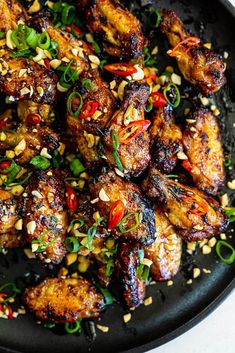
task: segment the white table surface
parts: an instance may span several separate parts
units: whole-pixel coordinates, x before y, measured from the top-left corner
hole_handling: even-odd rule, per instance
[[[235,345],[234,341],[235,335],[235,290],[234,290],[219,307],[205,319],[197,325],[179,337],[159,347],[148,352],[149,353],[235,353]],[[230,1],[235,8],[235,0]]]

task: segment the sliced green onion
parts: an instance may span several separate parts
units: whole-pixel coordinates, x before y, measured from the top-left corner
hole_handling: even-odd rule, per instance
[[[16,47],[21,50],[25,49],[27,48],[27,44],[24,35],[22,38],[22,35],[18,30],[14,30],[11,34],[11,40]]]
[[[117,151],[119,149],[120,145],[120,140],[118,135],[116,131],[114,130],[112,130],[111,133],[112,144],[114,151]]]
[[[229,220],[230,224],[231,223],[235,221],[235,207],[231,208],[225,208],[224,211]]]
[[[146,56],[144,60],[144,66],[147,67],[152,67],[156,65],[157,63],[157,59],[153,58],[147,47],[146,46],[143,50],[143,54]]]
[[[228,159],[224,160],[224,166],[227,167],[231,166],[232,164],[232,163],[231,159]]]
[[[46,32],[44,32],[40,34],[38,40],[38,46],[42,49],[47,50],[50,46],[51,40],[49,34]]]
[[[121,233],[124,234],[128,233],[132,231],[138,227],[140,223],[139,217],[139,213],[135,212],[129,212],[126,216],[125,215],[119,223],[118,226]],[[133,218],[134,215],[135,220],[135,224],[129,228],[125,229],[124,226],[125,222],[130,218]]]
[[[5,32],[0,31],[0,39],[4,38],[6,34]]]
[[[7,176],[7,178],[5,182],[4,183],[5,186],[9,186],[13,182],[20,171],[21,171],[22,167],[18,165],[15,163],[14,167],[11,171]]]
[[[29,172],[25,177],[19,180],[17,178],[13,185],[12,186],[20,185],[24,185],[29,180],[33,173],[34,172]]]
[[[180,102],[181,99],[179,90],[177,86],[173,83],[172,82],[167,85],[168,86],[164,89],[163,93],[169,105],[170,105],[174,108],[176,108],[179,106]]]
[[[56,326],[54,323],[46,323],[42,326],[44,326],[44,328],[46,328],[50,329]]]
[[[117,165],[118,169],[123,172],[124,170],[124,168],[122,164],[117,151],[114,151],[112,154],[113,157],[116,165]]]
[[[91,81],[90,79],[86,79],[82,81],[82,86],[89,89],[94,90],[94,86]]]
[[[172,174],[165,175],[166,178],[178,178],[178,175],[174,174],[176,175]]]
[[[26,27],[26,42],[31,48],[35,49],[37,47],[38,41],[38,37],[36,31],[32,28]]]
[[[138,278],[142,281],[146,281],[148,279],[150,270],[150,267],[146,266],[147,265],[140,264],[138,267],[137,274]]]
[[[110,277],[113,271],[114,262],[113,257],[109,257],[108,261],[106,265],[105,274],[106,277]]]
[[[92,46],[96,54],[100,54],[101,52],[101,48],[99,46],[97,42],[93,41],[92,44]]]
[[[32,56],[33,58],[34,54],[32,51],[33,50],[27,49],[26,49],[10,54],[11,59],[12,58],[23,57],[30,58]]]
[[[103,66],[107,63],[107,59],[103,59],[103,61],[102,59],[99,65],[99,67],[102,71],[103,70]]]
[[[22,292],[21,291],[19,288],[18,289],[14,283],[7,283],[3,284],[0,288],[0,292],[1,292],[5,289],[8,289],[6,290],[10,291],[9,297],[14,297],[18,294]]]
[[[148,18],[148,22],[150,27],[154,28],[158,28],[160,24],[161,20],[161,14],[159,10],[153,10],[155,11],[151,12]]]
[[[142,262],[144,258],[144,249],[138,249],[137,254],[138,252],[138,258],[140,262]]]
[[[67,108],[70,115],[74,117],[78,117],[82,108],[83,104],[83,100],[81,94],[79,92],[75,91],[69,95],[67,102]],[[79,103],[78,107],[74,112],[72,108],[73,99],[75,98],[78,97],[79,99]]]
[[[92,226],[88,229],[87,240],[83,245],[89,249],[89,251],[92,251],[93,249],[92,241],[96,234],[97,230],[97,226],[96,224]]]
[[[56,12],[61,12],[65,4],[60,1],[59,1],[55,3],[54,2],[52,9]]]
[[[232,245],[231,245],[225,241],[221,240],[219,240],[216,245],[216,250],[217,254],[222,261],[228,265],[232,264],[235,260],[235,250]],[[229,250],[230,250],[230,256],[228,258],[223,256],[221,253],[221,248],[223,248],[223,247]]]
[[[65,240],[65,244],[66,248],[69,252],[74,253],[78,252],[78,251],[80,247],[79,241],[74,237],[67,237]]]
[[[68,64],[68,65],[64,67],[65,66],[60,65],[58,69],[58,71],[62,71],[63,73],[59,81],[60,85],[68,89],[76,82],[78,78],[77,69],[77,63],[74,61],[76,60],[71,60]],[[70,67],[74,64],[75,64],[75,68]]]
[[[3,170],[2,168],[0,171],[0,175],[1,173],[5,174],[3,173],[8,173],[12,171],[15,167],[16,164],[13,159],[6,158],[2,158],[1,160],[0,158],[0,163],[4,162],[5,161],[11,161],[11,166],[10,164],[9,168]]]
[[[144,108],[144,109],[148,114],[153,108],[153,104],[151,99],[149,97],[148,102],[149,103],[147,107]]]
[[[75,224],[77,225],[76,229],[78,229],[82,227],[85,223],[83,219],[79,218],[75,218],[77,219],[73,219],[70,224],[70,227],[73,228]]]
[[[76,190],[80,190],[84,188],[82,188],[77,185],[74,185],[73,182],[78,182],[75,184],[79,184],[77,183],[81,180],[85,180],[78,177],[77,178],[75,177],[68,177],[70,178],[65,178],[64,181],[67,185]]]
[[[104,288],[102,287],[98,284],[96,284],[96,285],[100,291],[104,296],[105,297],[105,301],[106,305],[111,305],[115,300],[115,299],[107,288]]]
[[[67,5],[63,7],[61,15],[62,23],[65,25],[70,25],[74,22],[76,14],[76,10],[75,6],[71,5]]]
[[[50,160],[43,156],[39,156],[41,155],[37,156],[36,156],[31,159],[29,163],[36,167],[37,168],[41,170],[45,170],[49,168],[51,164],[50,165]]]
[[[64,324],[66,325],[64,326],[67,333],[72,334],[77,332],[81,330],[81,324],[80,326],[81,320],[82,319],[79,319],[74,322],[72,323],[69,322]]]
[[[85,168],[79,159],[75,159],[70,162],[70,169],[73,174],[73,175],[77,177],[78,176],[84,171],[85,171]]]

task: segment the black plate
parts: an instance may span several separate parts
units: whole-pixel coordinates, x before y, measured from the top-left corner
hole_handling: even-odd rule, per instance
[[[153,299],[153,304],[147,307],[142,306],[132,314],[132,320],[125,326],[122,321],[124,311],[120,305],[115,304],[107,309],[100,319],[100,323],[109,326],[110,330],[108,335],[97,330],[97,336],[95,341],[88,340],[84,333],[80,335],[58,335],[35,323],[35,319],[29,315],[20,317],[16,320],[0,320],[0,351],[4,352],[41,353],[48,353],[48,351],[59,353],[107,352],[142,352],[160,345],[183,333],[208,315],[226,296],[234,286],[235,264],[229,266],[219,261],[214,251],[210,255],[202,256],[200,251],[195,256],[184,260],[184,265],[181,271],[174,279],[174,285],[168,288],[165,283],[149,286],[147,296],[151,295]],[[158,8],[165,7],[175,9],[182,18],[194,32],[200,33],[204,40],[212,43],[221,54],[225,51],[229,52],[227,76],[229,85],[216,97],[223,113],[223,118],[219,117],[222,127],[226,152],[235,153],[235,129],[233,125],[235,118],[234,110],[235,106],[235,44],[234,39],[235,11],[228,1],[185,0],[177,1],[170,0],[156,1],[143,0],[141,1],[131,2],[136,12],[143,15],[143,7],[156,3]],[[7,282],[21,279],[22,274],[31,271],[36,275],[41,271],[39,265],[33,260],[28,262],[22,252],[14,250],[7,255],[0,258],[0,282]],[[211,274],[203,274],[190,285],[185,284],[193,266],[211,269]],[[230,238],[230,242],[235,246],[235,239]],[[228,177],[231,178],[234,171],[229,171]],[[228,236],[233,233],[230,229]]]

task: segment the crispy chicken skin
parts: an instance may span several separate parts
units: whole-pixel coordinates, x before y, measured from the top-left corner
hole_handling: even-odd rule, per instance
[[[45,171],[37,171],[34,173],[25,189],[26,197],[22,197],[22,212],[24,227],[25,238],[28,243],[32,243],[33,240],[38,240],[39,248],[35,253],[37,258],[43,262],[56,264],[61,262],[66,251],[64,243],[65,236],[68,225],[68,219],[66,207],[65,187],[63,181],[63,174],[60,170],[54,169],[48,169]],[[42,244],[43,250],[41,253],[40,244]]]
[[[179,126],[176,125],[174,121],[174,117],[172,108],[168,105],[165,107],[159,108],[155,110],[152,116],[152,122],[151,126],[149,130],[151,149],[151,158],[152,162],[157,169],[164,173],[168,173],[172,171],[176,165],[177,161],[177,153],[183,151],[182,142],[182,133]]]
[[[17,99],[30,99],[34,102],[42,104],[52,104],[56,101],[57,95],[57,90],[56,85],[58,80],[56,74],[52,71],[47,70],[45,67],[39,65],[32,60],[21,57],[19,58],[10,58],[9,55],[4,55],[0,60],[2,67],[8,71],[4,76],[1,72],[0,75],[0,92],[12,96]],[[27,69],[27,72],[22,75],[19,72],[23,69]],[[41,87],[43,90],[43,95],[38,92],[38,87]]]
[[[15,224],[19,218],[17,207],[18,203],[16,197],[9,192],[1,188],[0,189],[0,247],[6,248],[14,248],[22,245],[22,237],[20,232],[15,229]]]
[[[126,9],[123,6],[118,0],[99,0],[95,1],[91,0],[82,0],[86,21],[90,32],[96,36],[100,40],[103,45],[103,49],[110,55],[115,57],[131,59],[141,57],[143,49],[147,42],[143,35],[140,23],[137,18]],[[80,8],[80,1],[79,6]]]
[[[200,42],[195,46],[187,47],[187,44],[180,44],[177,48],[177,55],[176,57],[179,68],[185,79],[191,83],[197,89],[206,96],[216,92],[225,84],[226,80],[224,75],[225,65],[220,55],[216,54],[213,50],[207,48]],[[190,33],[186,32],[181,21],[173,10],[163,10],[161,14],[161,20],[160,31],[166,35],[171,46],[173,47],[190,37]]]
[[[54,120],[51,113],[52,113],[53,105],[45,104],[39,104],[34,102],[30,100],[22,100],[18,102],[17,107],[17,112],[19,119],[23,122],[27,122],[27,117],[31,114],[35,114],[40,116],[41,120],[41,122],[47,124],[47,125],[51,124]]]
[[[123,297],[125,302],[128,307],[137,307],[142,304],[145,296],[145,283],[139,279],[137,275],[137,271],[139,263],[138,252],[139,248],[132,244],[127,243],[123,243],[118,251],[116,262],[116,266],[115,270],[118,278],[122,287],[123,293]]]
[[[35,130],[35,126],[29,126],[22,124],[18,128],[15,133],[10,131],[5,132],[6,137],[6,141],[0,143],[0,152],[2,153],[6,151],[7,149],[15,147],[24,140],[26,147],[22,152],[17,154],[15,161],[22,165],[28,163],[34,156],[39,155],[42,148],[47,148],[47,151],[49,154],[56,150],[59,146],[59,135],[50,128],[46,126],[38,126]]]
[[[113,147],[112,134],[114,130],[118,135],[122,129],[126,128],[129,124],[140,120],[144,120],[144,107],[149,95],[149,85],[136,82],[134,83],[130,83],[125,86],[124,95],[124,99],[119,110],[116,111],[109,124],[107,129],[105,130],[103,142],[104,142],[104,154],[107,159],[107,161],[112,167],[117,168],[117,165],[113,156]],[[137,177],[146,169],[150,160],[149,136],[148,131],[144,131],[138,136],[133,138],[127,143],[120,143],[118,150],[118,156],[125,171],[125,176],[129,178],[133,176]]]
[[[51,39],[52,40],[58,43],[57,51],[58,50],[57,58],[60,60],[66,57],[69,61],[73,60],[76,64],[77,73],[80,74],[84,71],[87,71],[89,68],[89,64],[87,56],[89,52],[87,45],[83,41],[78,39],[72,35],[58,28],[55,28],[52,22],[47,18],[51,15],[47,12],[41,12],[34,16],[31,24],[37,31],[42,32],[47,31]]]
[[[177,229],[181,237],[187,241],[196,241],[207,237],[211,237],[218,234],[226,229],[228,224],[228,220],[218,202],[211,197],[194,188],[189,187],[164,177],[160,172],[153,168],[151,168],[147,177],[142,184],[143,189],[149,197],[153,198],[162,203],[162,209],[166,214],[169,220]]]
[[[66,118],[68,129],[84,160],[85,164],[88,169],[93,169],[101,164],[102,162],[100,158],[99,147],[99,143],[102,132],[105,126],[113,114],[116,106],[114,97],[109,89],[107,84],[100,76],[98,71],[90,71],[83,75],[81,81],[74,89],[82,95],[83,105],[91,101],[95,101],[99,103],[98,110],[95,112],[99,115],[89,118],[74,117],[67,111]],[[73,111],[76,111],[80,103],[79,97],[75,97],[71,102],[71,107]],[[93,85],[92,89],[88,87],[87,88],[82,85],[82,82],[87,79],[91,80],[91,84]]]
[[[219,186],[223,185],[225,178],[225,174],[223,166],[224,159],[220,130],[216,118],[210,110],[203,108],[196,108],[189,117],[189,119],[195,122],[187,123],[183,136],[183,142],[186,153],[189,159],[183,162],[183,166],[188,170],[192,177],[195,184],[202,190],[212,194],[216,194]]]
[[[155,235],[154,212],[149,202],[142,194],[138,186],[131,182],[125,181],[110,170],[101,174],[90,182],[89,187],[93,199],[99,198],[99,201],[95,204],[99,211],[100,215],[108,217],[112,206],[117,200],[121,200],[124,204],[125,208],[125,215],[130,212],[137,212],[140,216],[141,221],[138,227],[130,232],[123,234],[116,228],[113,232],[117,238],[124,238],[130,241],[131,240],[138,242],[144,245],[152,243],[154,239]],[[99,197],[101,189],[103,189],[110,201],[102,201]],[[125,229],[128,229],[133,226],[133,221],[135,223],[131,216],[125,223]]]
[[[7,31],[16,27],[19,20],[26,21],[28,16],[24,8],[20,3],[18,0],[0,0],[0,31],[6,32]]]
[[[80,318],[84,318],[97,317],[104,306],[104,300],[103,295],[97,292],[91,282],[81,277],[77,278],[68,278],[64,279],[60,278],[47,278],[41,283],[35,287],[31,288],[27,288],[24,294],[24,302],[33,314],[40,320],[44,322],[62,323],[69,322],[73,322]]]
[[[155,206],[155,218],[157,238],[153,243],[145,248],[145,257],[152,261],[151,270],[152,278],[156,281],[165,281],[171,279],[179,270],[180,264],[181,262],[182,244],[181,238],[177,235],[176,231],[162,210],[160,206]]]

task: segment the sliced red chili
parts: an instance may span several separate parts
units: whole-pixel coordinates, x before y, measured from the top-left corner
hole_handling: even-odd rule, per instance
[[[77,209],[77,197],[75,192],[72,188],[68,187],[67,188],[67,204],[70,210],[71,209],[72,211],[76,211]]]
[[[51,66],[50,61],[47,57],[45,60],[44,58],[44,63],[47,69],[50,70]]]
[[[151,94],[150,97],[152,101],[154,107],[163,107],[167,105],[167,102],[164,96],[161,92],[155,92]]]
[[[182,55],[183,54],[187,53],[192,47],[198,46],[199,42],[200,44],[200,39],[196,37],[189,37],[184,40],[180,42],[172,49],[167,51],[167,54],[172,57],[175,57],[180,58]]]
[[[124,215],[125,206],[121,200],[117,200],[112,206],[109,215],[108,229],[111,230],[115,228],[119,223],[123,217]]]
[[[191,172],[192,168],[192,166],[190,162],[188,161],[190,160],[183,160],[182,163],[183,168],[189,172]]]
[[[30,113],[27,117],[27,122],[34,125],[39,124],[41,121],[41,119],[40,115],[32,113]]]
[[[4,298],[8,296],[6,293],[0,293],[0,301],[1,303],[1,298]]]
[[[68,26],[70,25],[66,26],[66,31],[69,33],[73,33],[73,31],[79,36],[81,36],[83,33],[81,29],[77,26],[73,24],[74,25]]]
[[[0,168],[1,174],[5,174],[7,175],[10,171],[7,172],[7,170],[11,167],[12,161],[10,160],[4,160],[6,161],[2,161],[0,164]],[[4,293],[0,293],[0,297],[4,295]],[[3,171],[6,170],[6,172]]]
[[[85,118],[92,117],[93,115],[97,110],[99,106],[99,103],[96,101],[89,101],[85,103],[82,108],[80,114],[80,118],[84,119]]]
[[[124,128],[120,130],[119,135],[120,143],[126,144],[130,142],[133,138],[135,138],[145,131],[150,126],[151,122],[148,120],[138,120],[140,121],[135,121],[129,124]]]
[[[8,312],[8,319],[12,320],[13,318],[13,313],[12,309],[10,305],[7,306]]]
[[[137,72],[137,69],[133,66],[127,63],[114,63],[112,64],[108,64],[103,66],[103,67],[105,70],[117,75],[122,76],[127,76],[133,74]]]

